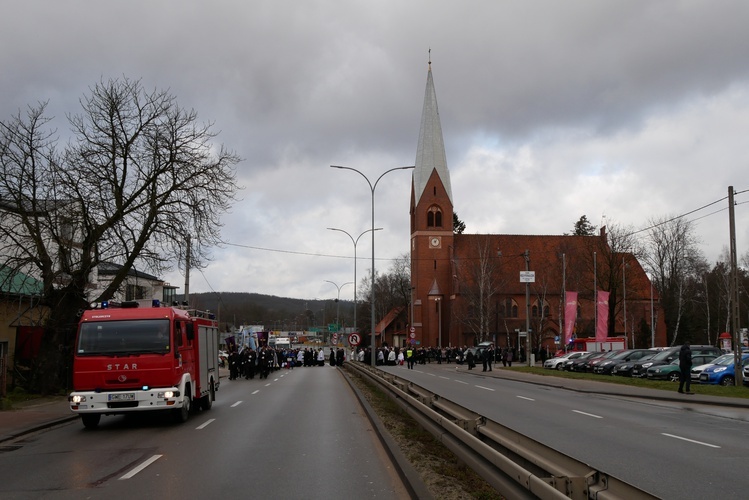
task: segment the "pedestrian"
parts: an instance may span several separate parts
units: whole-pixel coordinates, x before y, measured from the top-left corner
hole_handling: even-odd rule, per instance
[[[474,356],[473,352],[470,350],[468,350],[465,356],[466,361],[468,366],[468,370],[470,370],[474,368],[475,367]]]
[[[412,347],[408,347],[406,351],[406,356],[407,368],[410,369],[414,369],[415,355],[414,351]]]
[[[512,366],[513,356],[513,349],[508,347],[505,352],[503,360],[503,366],[505,363],[510,367]]]
[[[679,352],[680,381],[678,391],[680,393],[693,394],[690,390],[691,378],[692,356],[689,342],[687,341],[682,346]]]
[[[319,348],[317,355],[317,362],[318,366],[324,366],[325,362],[325,356],[324,352],[322,348]]]

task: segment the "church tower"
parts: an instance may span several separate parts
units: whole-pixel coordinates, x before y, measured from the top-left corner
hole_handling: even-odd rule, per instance
[[[451,262],[454,245],[452,193],[430,61],[428,71],[415,166],[413,173],[410,212],[411,242],[412,330],[413,339],[419,347],[446,346],[450,345],[450,312],[452,292],[452,269]]]

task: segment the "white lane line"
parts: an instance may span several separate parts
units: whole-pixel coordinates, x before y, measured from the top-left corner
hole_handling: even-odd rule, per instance
[[[679,436],[671,434],[666,433],[662,433],[662,435],[685,441],[692,443],[701,445],[713,448],[721,448],[721,446],[711,444],[694,440]]]
[[[206,427],[214,421],[216,420],[214,419],[209,419],[204,423],[197,427],[196,430],[201,430]]]
[[[475,387],[486,390],[494,392],[496,391],[494,389],[482,386],[476,385]]]
[[[233,408],[241,404],[242,404],[243,401],[240,400],[230,406]]]
[[[439,378],[447,380],[451,380],[449,379],[451,378],[443,376],[439,376]]]
[[[252,395],[257,394],[260,390],[258,389],[256,390],[251,393]]]
[[[279,380],[279,378],[275,378],[274,381],[275,382]]]
[[[432,373],[427,373],[427,375],[435,377],[436,375]]]
[[[126,474],[120,477],[119,480],[129,479],[131,478],[151,464],[160,458],[163,455],[154,455],[140,465],[136,467]]]
[[[535,399],[527,397],[521,396],[518,395],[517,398],[526,400],[531,401],[535,401]]]
[[[455,382],[460,383],[465,385],[469,385],[469,383],[461,380],[455,380]]]
[[[597,415],[581,411],[576,410],[572,410],[573,412],[581,414],[587,416],[595,418],[599,418],[600,419],[604,417]]]
[[[268,383],[264,386],[267,387],[268,387],[272,384],[270,383]]]

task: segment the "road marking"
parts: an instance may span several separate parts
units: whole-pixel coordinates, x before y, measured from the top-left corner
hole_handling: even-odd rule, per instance
[[[713,448],[721,448],[721,446],[711,444],[694,440],[679,436],[671,434],[666,433],[662,433],[662,435],[689,442]]]
[[[469,383],[461,380],[455,380],[455,382],[467,385],[469,385]]]
[[[257,389],[251,393],[253,395],[258,393],[259,392],[261,391],[258,389]]]
[[[151,464],[160,458],[163,455],[154,455],[140,465],[136,467],[126,474],[120,477],[119,480],[129,479],[131,478]]]
[[[451,380],[449,379],[451,378],[443,376],[439,376],[439,378],[447,380]]]
[[[241,401],[238,401],[232,405],[231,406],[232,408],[237,406],[241,404],[242,404],[243,401],[239,400]]]
[[[587,416],[595,418],[600,418],[598,419],[604,418],[601,416],[589,413],[576,410],[571,410],[574,412]]]
[[[209,419],[209,420],[197,427],[196,430],[201,430],[206,427],[216,419]]]
[[[526,400],[531,401],[535,401],[535,399],[527,397],[521,396],[518,395],[517,398]]]
[[[436,375],[432,373],[427,373],[427,375],[435,377]]]
[[[482,386],[476,385],[475,387],[486,390],[494,392],[496,391],[494,389]]]
[[[268,383],[264,386],[267,387],[268,387],[272,384],[270,383]]]

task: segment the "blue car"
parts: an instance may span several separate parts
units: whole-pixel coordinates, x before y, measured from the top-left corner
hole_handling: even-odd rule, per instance
[[[710,384],[728,386],[735,385],[735,377],[734,356],[733,352],[719,357],[714,360],[711,365],[702,371],[699,376],[700,383],[705,384]],[[742,367],[749,365],[749,354],[742,354]]]

